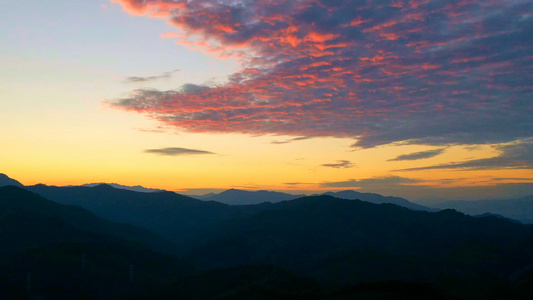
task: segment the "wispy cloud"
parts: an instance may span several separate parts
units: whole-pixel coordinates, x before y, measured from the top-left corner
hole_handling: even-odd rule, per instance
[[[161,79],[166,79],[171,78],[173,73],[180,71],[179,69],[176,69],[171,71],[162,73],[162,74],[154,76],[149,76],[143,77],[137,76],[127,77],[125,81],[129,83],[133,83],[146,82],[153,81]]]
[[[427,170],[450,169],[478,170],[485,169],[533,169],[533,139],[528,139],[510,144],[495,146],[495,147],[500,153],[498,156],[490,158],[481,159],[477,159],[461,162],[455,162],[430,166],[397,170],[395,171],[416,171]]]
[[[326,167],[337,168],[351,168],[355,167],[355,164],[347,160],[338,160],[337,163],[322,164],[322,166]]]
[[[401,155],[393,159],[389,159],[388,161],[398,161],[413,160],[417,160],[429,158],[437,156],[443,153],[445,149],[444,147],[443,149],[439,149],[424,151],[407,154]]]
[[[215,153],[207,151],[194,149],[181,148],[177,147],[169,147],[171,148],[152,149],[148,149],[143,152],[161,155],[171,156],[190,155],[216,154]]]
[[[288,139],[289,140],[279,141],[272,141],[271,144],[285,144],[290,143],[296,141],[306,140],[314,138],[315,137],[309,136],[301,136],[303,137],[299,137]]]
[[[309,185],[314,185],[314,183],[297,182],[296,182],[287,182],[282,184],[292,186]]]
[[[163,18],[176,28],[176,43],[201,51],[214,53],[222,57],[238,57],[245,65],[239,72],[229,76],[227,84],[218,86],[187,86],[168,91],[136,90],[129,97],[112,101],[112,107],[145,114],[167,125],[194,132],[226,132],[230,133],[349,137],[355,139],[354,147],[367,148],[393,143],[437,145],[464,144],[468,145],[504,143],[532,136],[533,120],[531,69],[533,65],[533,41],[530,37],[533,27],[529,0],[506,1],[422,0],[383,2],[354,0],[336,1],[306,0],[250,1],[164,0],[114,0],[132,14]]]

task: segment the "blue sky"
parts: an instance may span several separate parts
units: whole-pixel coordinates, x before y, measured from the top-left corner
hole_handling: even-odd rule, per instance
[[[494,196],[531,194],[533,181],[533,132],[531,32],[533,25],[530,1],[422,0],[368,1],[216,1],[119,0],[111,1],[18,1],[1,11],[0,80],[0,138],[7,147],[0,150],[3,172],[25,183],[76,184],[107,181],[183,191],[203,191],[228,188],[273,189],[297,192],[330,189],[358,189],[415,198],[443,198],[438,193],[455,198],[486,198],[488,189]]]

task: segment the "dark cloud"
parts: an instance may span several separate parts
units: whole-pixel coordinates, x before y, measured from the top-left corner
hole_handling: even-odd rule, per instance
[[[528,139],[509,144],[494,146],[495,150],[501,151],[499,155],[495,157],[482,159],[476,159],[463,162],[456,162],[424,167],[403,169],[395,171],[415,171],[426,170],[449,169],[477,170],[496,169],[533,169],[533,139]]]
[[[329,1],[311,0],[244,1],[214,0],[115,0],[132,14],[164,18],[181,32],[176,42],[193,49],[217,54],[221,57],[235,57],[244,62],[244,68],[230,76],[227,84],[213,87],[187,86],[171,91],[137,90],[129,97],[110,102],[115,108],[142,113],[167,125],[194,132],[228,132],[232,133],[348,137],[355,139],[354,147],[367,148],[393,143],[437,145],[506,143],[533,136],[533,86],[531,80],[533,69],[533,23],[530,0],[447,0],[400,0],[396,1],[364,0]]]
[[[166,79],[171,78],[173,73],[180,71],[179,69],[176,69],[171,71],[162,73],[162,74],[155,76],[150,76],[144,77],[134,76],[126,78],[125,82],[131,83],[135,83],[153,81],[161,79]]]
[[[314,138],[315,137],[307,136],[301,136],[303,137],[298,137],[282,141],[272,141],[271,144],[283,144],[292,143],[290,142],[305,140]]]
[[[434,149],[436,150],[431,150],[418,152],[407,154],[401,155],[393,159],[389,159],[388,161],[398,161],[413,160],[417,160],[429,158],[434,157],[443,153],[445,149]]]
[[[338,168],[351,168],[355,166],[355,164],[349,161],[345,160],[338,160],[337,163],[323,164],[321,165],[325,167]]]
[[[382,186],[385,187],[391,186],[406,185],[423,182],[422,180],[402,177],[396,176],[387,176],[383,177],[377,177],[357,180],[355,179],[351,179],[346,181],[334,182],[324,182],[320,184],[320,187],[343,188],[373,188]]]
[[[145,150],[146,153],[150,153],[154,154],[171,156],[188,155],[212,154],[214,154],[215,153],[207,151],[192,149],[173,147],[169,148],[153,149],[149,149]]]
[[[237,185],[236,186],[232,186],[230,187],[234,189],[238,189],[251,190],[258,189],[261,187],[250,185]]]
[[[502,181],[528,181],[532,183],[533,183],[533,178],[491,178],[492,181],[497,181],[495,182]]]

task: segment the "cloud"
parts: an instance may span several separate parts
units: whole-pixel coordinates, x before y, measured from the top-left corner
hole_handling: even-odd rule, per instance
[[[436,150],[431,150],[412,153],[408,154],[400,155],[393,159],[389,159],[388,161],[398,161],[413,160],[417,160],[429,158],[434,157],[443,153],[445,149],[434,149]]]
[[[272,141],[271,144],[285,144],[290,143],[294,141],[298,141],[311,139],[315,137],[307,136],[301,136],[303,137],[298,137],[290,139],[283,141]]]
[[[503,181],[527,181],[533,183],[533,178],[492,178],[491,180],[496,182]]]
[[[475,170],[502,169],[533,169],[533,138],[532,138],[508,144],[492,146],[501,153],[498,156],[490,158],[469,160],[464,162],[455,162],[437,165],[423,167],[403,169],[394,171],[416,171],[427,170],[450,169]]]
[[[383,186],[393,186],[406,185],[423,182],[422,180],[402,177],[396,176],[386,176],[382,177],[376,177],[358,180],[352,179],[344,181],[336,182],[324,182],[320,184],[320,187],[343,188],[373,188]]]
[[[173,73],[180,71],[179,69],[176,69],[171,71],[162,73],[162,74],[154,76],[141,77],[135,76],[126,78],[125,82],[131,83],[135,83],[153,81],[161,79],[166,79],[171,78]]]
[[[192,132],[239,133],[256,135],[271,134],[312,137],[325,136],[354,138],[354,147],[369,148],[392,143],[438,145],[464,144],[468,145],[505,143],[532,136],[533,120],[531,73],[533,65],[533,41],[530,37],[533,27],[529,0],[506,1],[454,0],[401,1],[355,0],[336,1],[316,0],[239,1],[219,0],[114,0],[131,14],[162,18],[175,27],[176,44],[224,57],[235,57],[244,63],[241,70],[229,76],[227,84],[212,87],[193,85],[166,91],[136,89],[129,97],[112,100],[109,104],[115,108],[144,114],[169,126]]]
[[[343,160],[338,160],[337,163],[323,164],[321,165],[325,167],[338,168],[352,168],[356,165],[355,164],[350,162],[351,161]]]
[[[307,185],[314,185],[314,183],[297,182],[296,182],[287,182],[282,184],[292,186]]]
[[[152,149],[148,149],[143,152],[161,155],[171,156],[190,155],[211,154],[215,154],[215,153],[207,151],[192,149],[183,148],[175,147],[169,147],[171,148]]]

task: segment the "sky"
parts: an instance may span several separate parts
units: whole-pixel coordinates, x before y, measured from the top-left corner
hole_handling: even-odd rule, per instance
[[[200,194],[232,188],[307,193],[349,189],[399,196],[420,202],[450,199],[459,200],[518,197],[533,194],[533,5],[530,0],[322,0],[140,0],[48,1],[20,0],[0,11],[0,171],[25,184],[76,185],[100,181],[171,190],[187,194]]]

